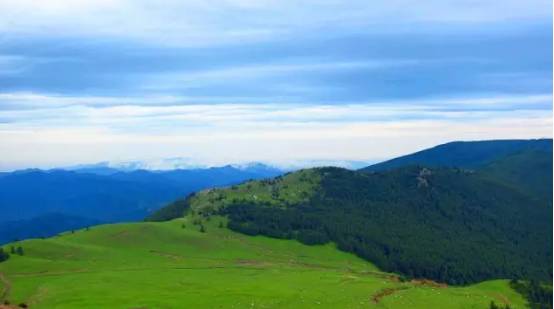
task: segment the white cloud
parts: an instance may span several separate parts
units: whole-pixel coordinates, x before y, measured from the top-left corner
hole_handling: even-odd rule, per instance
[[[163,104],[156,106],[156,98],[144,98],[137,104],[133,104],[133,98],[101,98],[56,97],[34,94],[1,94],[0,100],[24,100],[28,106],[17,109],[17,105],[0,110],[0,168],[65,165],[106,160],[130,160],[157,157],[189,157],[204,163],[222,164],[231,162],[263,160],[282,164],[306,159],[372,160],[390,157],[447,141],[501,138],[532,138],[552,136],[551,95],[543,95],[513,97],[507,96],[476,98],[455,98],[444,100],[385,102],[372,102],[363,104],[331,105],[261,104],[177,104],[179,98],[171,97]],[[95,105],[98,101],[115,104]],[[543,107],[536,108],[536,103],[544,103]]]
[[[471,121],[421,121],[417,120],[398,122],[338,123],[293,128],[281,125],[263,126],[253,131],[236,128],[196,131],[182,130],[160,133],[120,133],[98,127],[62,129],[53,128],[0,130],[2,144],[0,151],[1,160],[0,169],[35,166],[47,167],[107,160],[130,160],[157,157],[189,157],[200,162],[218,164],[259,160],[283,164],[297,160],[319,159],[366,160],[388,158],[452,140],[479,140],[483,139],[551,137],[552,119],[546,116],[523,118],[510,115],[509,117]]]
[[[231,127],[252,128],[275,125],[296,127],[309,126],[320,123],[350,123],[380,121],[385,122],[398,122],[408,120],[440,120],[444,119],[464,121],[474,119],[498,118],[513,115],[526,118],[549,111],[552,100],[552,95],[504,96],[373,102],[329,105],[319,104],[234,103],[230,104],[186,104],[186,99],[174,96],[132,97],[78,97],[25,93],[0,93],[0,121],[11,128],[16,127],[83,127],[102,126],[115,130],[133,131],[170,130],[175,126],[192,130],[202,130],[206,128],[224,128]]]
[[[471,76],[460,71],[452,82],[441,86],[445,74],[433,75],[435,70],[411,70],[421,61],[464,61],[455,68],[475,65],[474,61],[487,61],[475,71],[486,71],[476,83],[527,83],[534,86],[551,81],[551,74],[535,74],[535,53],[530,53],[519,62],[519,51],[493,65],[498,46],[512,46],[513,41],[503,41],[502,36],[522,30],[521,22],[551,22],[552,2],[545,0],[430,0],[352,1],[220,0],[155,1],[136,0],[0,0],[0,40],[13,54],[0,54],[0,77],[9,76],[1,82],[12,89],[98,93],[139,93],[145,96],[88,96],[24,92],[0,93],[0,168],[65,165],[75,163],[147,157],[185,157],[223,163],[248,160],[287,161],[310,159],[347,159],[364,160],[389,157],[455,139],[522,138],[552,136],[552,94],[494,96],[375,102],[353,102],[349,104],[309,104],[310,99],[324,101],[325,96],[349,98],[348,76],[384,75],[368,85],[367,93],[381,86],[413,93],[412,86],[447,88],[460,80],[460,88],[453,89],[457,94]],[[497,41],[488,54],[488,41],[483,43],[484,49],[453,52],[451,42],[416,45],[397,54],[394,49],[396,40],[374,54],[368,48],[378,48],[381,36],[372,45],[356,50],[355,42],[367,32],[383,33],[429,29],[432,34],[452,34],[452,28],[500,32],[490,36]],[[328,53],[311,52],[310,37],[320,42],[338,33],[351,44],[340,48],[328,47]],[[234,60],[233,48],[214,49],[217,53],[205,58],[196,55],[212,49],[168,49],[165,45],[190,47],[238,44],[243,52]],[[256,42],[286,40],[287,50],[270,49],[271,57],[243,58],[263,46]],[[469,87],[465,93],[472,97],[476,91],[498,92],[518,92],[510,87]],[[95,49],[85,51],[90,41],[92,46],[130,47],[120,53],[97,54]],[[165,61],[163,55],[181,51],[182,57],[168,57],[167,63],[158,67],[149,61]],[[79,65],[53,65],[50,61],[84,61],[83,72]],[[290,49],[307,39],[306,53],[292,53]],[[275,104],[296,96],[305,104]],[[334,74],[346,77],[338,82],[323,82]],[[127,52],[152,55],[134,60]],[[427,95],[446,93],[443,89],[425,90]],[[386,75],[376,71],[383,68],[393,68]],[[201,65],[188,65],[189,61],[207,61]],[[47,50],[30,50],[36,46],[48,46]],[[210,93],[214,96],[194,96],[195,93]],[[437,45],[432,54],[426,49]],[[309,72],[315,72],[316,78],[310,79]],[[129,60],[117,66],[119,59]],[[215,62],[214,56],[226,58]],[[176,93],[190,93],[189,98]],[[263,88],[258,97],[255,90]],[[433,53],[442,56],[434,60]],[[164,52],[152,53],[153,48]]]

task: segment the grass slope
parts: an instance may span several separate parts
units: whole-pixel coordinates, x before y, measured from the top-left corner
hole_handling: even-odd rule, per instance
[[[9,260],[0,264],[0,280],[5,296],[12,303],[26,302],[33,308],[362,308],[488,308],[489,302],[508,303],[513,308],[524,308],[525,302],[521,296],[508,287],[508,282],[503,280],[490,281],[466,287],[446,287],[424,282],[399,282],[397,276],[379,271],[373,265],[350,254],[336,250],[333,245],[307,246],[291,240],[281,240],[262,237],[249,237],[218,226],[224,218],[216,217],[202,223],[208,230],[202,234],[192,222],[198,218],[187,217],[167,222],[105,225],[44,240],[29,240],[17,243],[25,248],[25,256],[12,255]]]

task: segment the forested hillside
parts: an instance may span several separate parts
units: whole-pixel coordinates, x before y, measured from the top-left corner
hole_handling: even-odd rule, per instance
[[[551,163],[545,151],[525,151],[533,154],[505,156],[501,160],[489,162],[483,169],[410,166],[377,172],[359,172],[336,168],[320,168],[300,171],[270,180],[248,182],[231,188],[204,191],[192,196],[173,209],[168,219],[190,212],[207,216],[221,214],[228,216],[230,229],[251,235],[264,235],[278,238],[295,239],[307,244],[337,243],[339,249],[350,252],[373,262],[383,270],[401,273],[407,277],[428,278],[452,284],[465,284],[493,278],[520,278],[550,281],[552,276],[552,198],[535,192],[546,192],[552,176],[541,179],[546,172],[539,170]]]
[[[403,166],[416,165],[422,165],[430,167],[453,167],[473,169],[480,168],[492,162],[520,152],[532,151],[552,154],[553,145],[551,139],[538,139],[536,140],[497,140],[457,142],[452,142],[440,145],[411,154],[402,156],[363,168],[362,171],[381,171]]]
[[[552,200],[553,179],[552,175],[553,167],[552,152],[537,150],[527,150],[511,154],[490,163],[481,168],[482,173],[493,179],[503,183],[522,193],[532,195],[540,200]]]

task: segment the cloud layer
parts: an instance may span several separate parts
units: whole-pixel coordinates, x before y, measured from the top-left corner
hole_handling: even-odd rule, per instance
[[[531,138],[549,136],[552,128],[552,118],[548,111],[552,100],[551,96],[492,97],[442,100],[421,100],[332,105],[309,104],[177,104],[179,98],[141,98],[135,105],[134,98],[106,98],[48,97],[24,94],[3,94],[0,99],[11,102],[11,108],[0,111],[0,136],[4,161],[2,168],[24,167],[31,161],[40,166],[55,166],[99,161],[107,159],[126,160],[185,156],[204,164],[223,164],[231,162],[264,161],[282,164],[292,161],[319,159],[377,160],[456,139],[463,140],[505,138]]]
[[[0,4],[0,169],[74,164],[93,161],[139,159],[143,157],[190,157],[200,161],[222,163],[253,160],[280,161],[310,159],[338,159],[377,160],[450,140],[467,139],[550,137],[552,126],[552,2],[540,0],[524,1],[422,1],[400,0],[383,2],[357,1],[273,1],[227,0],[205,1],[138,1],[4,0]]]

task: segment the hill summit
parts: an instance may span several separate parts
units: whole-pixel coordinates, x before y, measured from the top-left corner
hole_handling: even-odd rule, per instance
[[[534,147],[519,147],[512,152],[502,151],[479,165],[466,164],[459,167],[411,164],[386,169],[354,171],[337,168],[316,168],[299,171],[269,180],[253,181],[227,188],[202,191],[166,208],[150,219],[165,220],[191,213],[205,216],[224,215],[229,218],[228,228],[250,235],[264,235],[277,238],[296,239],[307,244],[336,243],[339,249],[353,253],[374,263],[383,270],[401,273],[408,277],[427,278],[452,284],[465,284],[493,278],[525,278],[549,281],[552,275],[552,223],[551,218],[552,200],[529,189],[532,182],[540,186],[539,191],[547,191],[548,182],[540,184],[535,179],[551,179],[550,170],[542,170],[542,163],[551,161],[551,154]],[[498,167],[511,163],[510,170],[518,175],[535,175],[530,178],[500,172]],[[493,145],[506,149],[503,143],[495,141]],[[514,156],[524,157],[526,160],[513,160]],[[547,144],[552,141],[532,142]],[[514,141],[505,141],[510,146]]]

